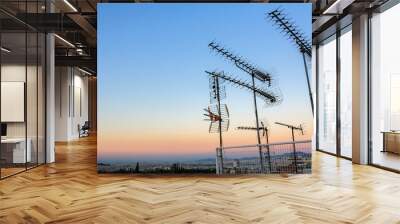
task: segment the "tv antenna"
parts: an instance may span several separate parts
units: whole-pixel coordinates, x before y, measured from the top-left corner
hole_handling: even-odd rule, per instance
[[[269,141],[269,130],[270,132],[268,125],[265,125],[263,121],[261,121],[259,127],[244,126],[240,126],[236,128],[239,130],[246,130],[259,131],[257,132],[262,131],[262,136],[266,138],[266,142],[267,154],[268,161],[270,172],[272,171],[271,162],[270,154]]]
[[[258,130],[259,127],[259,121],[258,116],[257,101],[256,96],[262,97],[267,104],[276,104],[278,101],[278,96],[270,92],[264,90],[256,86],[255,79],[256,79],[264,83],[268,83],[268,87],[271,87],[271,75],[267,73],[262,71],[244,60],[240,57],[235,55],[226,49],[222,47],[214,42],[210,42],[208,46],[219,54],[230,61],[234,63],[235,66],[246,73],[251,76],[251,83],[246,82],[226,75],[222,72],[219,73],[215,72],[210,72],[206,71],[209,75],[217,77],[223,79],[227,81],[231,84],[235,86],[240,88],[244,88],[253,92],[254,109],[256,120],[256,126]],[[262,152],[261,141],[261,137],[259,132],[257,131],[257,139],[259,147],[260,164],[261,170],[264,174],[264,164]]]
[[[228,131],[229,127],[229,111],[227,105],[221,103],[221,100],[226,98],[225,87],[220,85],[223,81],[217,76],[210,76],[209,82],[210,94],[210,101],[211,105],[209,105],[206,109],[202,109],[207,113],[202,114],[207,118],[203,120],[210,121],[209,133],[213,133],[220,132],[220,145],[222,148],[222,132]]]
[[[272,79],[270,74],[266,72],[264,72],[244,60],[242,57],[235,55],[231,52],[230,51],[214,42],[210,42],[208,46],[219,54],[221,55],[228,60],[234,63],[235,66],[248,74],[253,77],[253,76],[257,79],[262,82],[267,82],[269,87],[270,85],[271,87],[271,81]]]
[[[280,96],[270,91],[268,91],[256,86],[254,86],[250,83],[228,75],[224,72],[216,72],[204,71],[212,77],[219,77],[219,78],[228,82],[233,86],[239,88],[248,90],[254,92],[256,96],[257,96],[263,99],[267,105],[276,104],[280,102],[281,100]]]
[[[295,171],[296,173],[298,172],[297,167],[297,158],[296,154],[295,137],[294,132],[297,131],[299,131],[303,136],[304,134],[304,129],[302,124],[301,124],[298,126],[296,126],[279,122],[276,122],[274,123],[282,126],[287,127],[290,129],[291,129],[292,139],[293,142],[294,158]]]
[[[229,127],[229,113],[228,108],[226,104],[221,104],[222,109],[221,107],[220,109],[218,105],[212,104],[214,105],[209,105],[207,108],[203,109],[206,113],[202,114],[207,118],[203,119],[206,121],[210,121],[209,129],[209,133],[215,133],[224,132],[228,131]],[[220,114],[218,113],[221,112]]]
[[[307,58],[311,58],[312,52],[311,42],[298,27],[298,26],[285,15],[283,11],[284,10],[276,9],[267,13],[267,14],[271,21],[277,26],[279,30],[293,42],[294,42],[297,47],[302,54],[305,71],[306,78],[308,87],[310,102],[313,115],[314,113],[314,106],[311,89],[310,80],[308,72],[308,68],[305,55],[309,57]]]
[[[217,103],[209,105],[207,109],[203,109],[208,113],[203,114],[207,118],[204,120],[210,121],[209,129],[209,133],[214,133],[219,132],[219,137],[220,149],[224,148],[223,147],[223,137],[222,132],[228,131],[229,127],[229,113],[228,108],[226,104],[221,104],[221,100],[226,98],[225,87],[220,85],[223,81],[217,76],[209,76],[210,99],[210,103]],[[223,164],[222,151],[217,151],[217,174],[223,173]]]
[[[258,114],[256,96],[261,97],[265,101],[267,105],[270,104],[275,104],[279,102],[279,97],[273,93],[263,90],[260,88],[255,86],[254,77],[253,75],[252,78],[252,84],[246,82],[232,77],[227,75],[223,72],[214,72],[204,71],[211,76],[214,76],[222,79],[227,81],[234,86],[239,88],[243,88],[249,90],[253,92],[253,98],[255,111],[256,121],[256,128],[258,129],[259,127]],[[262,148],[263,147],[259,146],[259,151],[260,161],[261,171],[264,172],[264,164],[262,152]],[[259,132],[257,132],[257,137],[258,145],[262,144],[261,143],[261,137]]]
[[[295,23],[288,18],[284,13],[283,10],[277,9],[276,9],[272,11],[268,13],[267,13],[269,18],[274,22],[281,31],[286,36],[293,42],[294,42],[300,51],[300,52],[305,54],[309,57],[311,58],[312,53],[311,42],[298,27]]]
[[[302,124],[301,124],[297,126],[292,125],[279,122],[275,122],[275,124],[276,124],[290,128],[292,131],[292,140],[295,141],[294,136],[294,131],[299,131],[303,136],[304,134],[304,128]]]
[[[248,130],[257,131],[257,130],[262,132],[262,136],[265,137],[266,141],[266,144],[269,144],[269,132],[270,130],[267,124],[266,126],[263,121],[261,121],[259,127],[243,126],[238,126],[237,129],[240,130]]]

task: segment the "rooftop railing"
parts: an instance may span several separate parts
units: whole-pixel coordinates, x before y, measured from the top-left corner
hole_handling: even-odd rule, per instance
[[[217,174],[253,174],[270,173],[274,174],[283,173],[311,173],[311,140],[306,141],[282,142],[267,144],[244,145],[219,148],[216,149],[217,158],[216,163]]]

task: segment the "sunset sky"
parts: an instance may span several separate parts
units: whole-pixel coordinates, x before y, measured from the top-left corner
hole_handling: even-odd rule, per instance
[[[266,13],[279,7],[283,9],[304,32],[307,37],[311,37],[311,4],[256,4],[98,4],[98,162],[162,160],[175,161],[182,161],[206,158],[215,158],[215,149],[219,143],[218,134],[208,134],[209,123],[203,120],[203,109],[209,105],[209,88],[208,77],[204,71],[222,70],[244,80],[250,80],[248,75],[235,68],[232,64],[210,50],[207,45],[211,41],[215,41],[237,53],[259,67],[268,71],[274,75],[283,96],[283,103],[268,108],[258,97],[259,117],[270,124],[271,133],[269,142],[290,141],[290,129],[274,125],[276,121],[294,124],[304,124],[306,131],[305,136],[297,135],[297,139],[310,139],[313,131],[312,119],[302,58],[296,47],[285,38],[266,18]],[[229,108],[231,117],[230,130],[224,133],[224,145],[257,144],[256,132],[236,130],[237,126],[255,126],[255,120],[252,93],[225,83],[227,99],[223,101]]]

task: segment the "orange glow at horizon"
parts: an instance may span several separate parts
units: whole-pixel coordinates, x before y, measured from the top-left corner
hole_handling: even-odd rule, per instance
[[[151,133],[136,135],[130,134],[112,135],[104,136],[99,132],[99,150],[103,156],[112,156],[134,155],[138,156],[149,155],[182,155],[195,154],[214,153],[219,144],[218,133],[212,134],[205,132],[197,133],[189,133],[185,134],[181,133],[168,133],[162,134],[158,133],[152,134]],[[245,145],[257,144],[256,132],[231,131],[227,133],[223,133],[224,146]],[[291,136],[286,129],[269,137],[269,143],[291,141]],[[296,134],[295,140],[310,140],[311,136],[310,134],[304,135],[300,135]],[[265,137],[261,136],[261,143],[263,144],[267,143]]]

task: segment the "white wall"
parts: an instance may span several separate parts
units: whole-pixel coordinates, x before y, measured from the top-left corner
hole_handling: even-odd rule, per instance
[[[73,114],[71,122],[72,129],[71,135],[75,138],[79,137],[78,127],[77,129],[78,124],[83,125],[85,121],[88,121],[88,77],[84,76],[86,77],[81,76],[81,73],[78,75],[75,73],[73,86],[74,84],[74,103]]]
[[[11,64],[6,64],[1,66],[1,75],[2,73],[1,82],[11,82],[15,81],[20,82],[26,82],[25,77],[26,79],[26,70],[29,76],[31,74],[36,74],[36,67],[32,66],[25,67],[25,65]],[[25,122],[7,122],[7,133],[8,137],[25,137]],[[27,101],[29,102],[34,101],[29,98],[36,98],[36,89],[28,88],[27,97],[28,97]],[[36,124],[36,114],[28,113],[28,123],[34,120]],[[36,85],[36,80],[34,83],[30,83],[34,81],[29,80],[29,85]],[[28,105],[35,108],[36,108],[36,105]],[[32,127],[34,125],[28,125],[28,128]],[[7,108],[2,108],[3,111]],[[28,132],[28,137],[30,137],[29,134]],[[36,126],[34,128],[36,131]],[[30,116],[34,115],[34,117]]]
[[[36,158],[39,158],[39,163],[44,163],[44,151],[45,144],[44,135],[45,133],[44,128],[45,124],[44,115],[44,88],[42,68],[40,67],[33,66],[22,64],[12,63],[14,64],[3,64],[1,68],[2,82],[24,82],[26,85],[26,106],[22,107],[20,112],[25,113],[26,111],[27,119],[28,120],[19,122],[5,122],[7,125],[7,137],[12,138],[24,138],[26,134],[26,137],[31,140],[29,142],[32,153],[32,161],[36,163]],[[4,112],[11,108],[2,107],[1,110]],[[2,98],[7,97],[2,94]],[[13,112],[17,113],[17,110]],[[8,111],[12,113],[13,111]]]
[[[69,68],[65,67],[56,67],[55,70],[55,141],[67,141],[69,138],[68,133],[70,132],[69,129],[68,119],[69,115],[69,86],[71,82],[70,79],[70,74]]]
[[[88,119],[88,77],[84,76],[84,74],[75,68],[69,67],[56,67],[55,97],[55,141],[70,141],[79,138],[78,125],[83,125]]]
[[[11,64],[7,65],[2,65],[1,68],[1,80],[4,81],[18,81],[25,82],[26,69],[25,65]],[[7,137],[25,137],[25,122],[8,122],[7,125]],[[28,67],[28,70],[32,68]],[[3,111],[6,108],[2,108]]]

